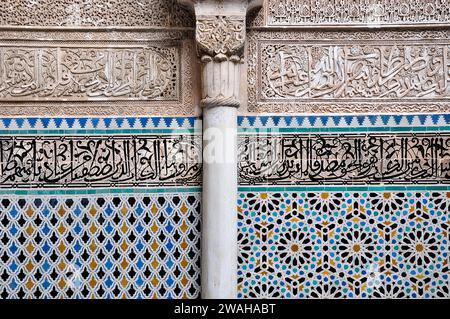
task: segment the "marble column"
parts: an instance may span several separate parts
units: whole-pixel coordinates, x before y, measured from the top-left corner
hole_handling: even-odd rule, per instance
[[[237,203],[237,149],[237,109],[240,105],[240,77],[246,33],[245,20],[247,11],[253,7],[261,4],[261,0],[178,0],[194,9],[196,20],[196,45],[202,67],[203,144],[203,171],[202,226],[201,281],[202,298],[237,298],[237,293]]]

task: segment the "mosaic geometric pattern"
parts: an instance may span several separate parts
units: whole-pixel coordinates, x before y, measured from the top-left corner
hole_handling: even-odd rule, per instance
[[[153,129],[201,129],[201,119],[194,117],[65,117],[18,117],[16,118],[0,118],[0,130],[18,130],[30,133],[36,133],[32,130],[39,130],[43,129],[47,130],[71,130],[70,133],[89,133],[83,130],[100,129],[105,130],[130,129],[138,129],[142,130]],[[142,131],[138,131],[134,133],[142,133]],[[66,133],[63,131],[59,131],[59,133]],[[3,135],[8,132],[2,132]]]
[[[0,298],[196,298],[199,293],[199,251],[200,193],[156,194],[133,194],[65,195],[62,191],[60,195],[48,196],[0,196]]]
[[[450,298],[450,276],[449,260],[450,240],[450,192],[393,192],[349,191],[344,188],[340,191],[272,192],[240,192],[238,202],[239,230],[239,298],[271,297],[276,298]]]
[[[200,187],[185,188],[185,185],[200,186],[201,165],[197,159],[200,145],[198,133],[201,123],[197,117],[29,117],[25,118],[1,118],[0,175],[3,186],[0,193],[0,298],[196,298],[199,294]],[[186,172],[190,183],[178,183],[179,172]]]
[[[238,117],[238,126],[241,131],[245,131],[249,129],[262,129],[273,130],[290,128],[300,132],[306,129],[326,129],[325,131],[336,128],[341,129],[346,128],[350,131],[358,129],[362,129],[374,131],[399,130],[404,127],[410,127],[413,131],[413,127],[422,126],[430,127],[433,126],[440,129],[450,124],[450,114],[445,113],[441,114],[436,113],[434,114],[374,114],[354,115],[350,114],[344,115],[305,115],[279,116],[275,115],[271,116],[242,116]]]

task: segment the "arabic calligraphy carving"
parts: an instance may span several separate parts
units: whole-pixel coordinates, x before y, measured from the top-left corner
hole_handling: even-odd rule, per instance
[[[199,185],[201,173],[201,137],[194,135],[168,135],[108,136],[65,136],[60,137],[56,136],[46,136],[28,137],[24,136],[4,137],[0,138],[0,187],[86,187],[147,186],[168,186]]]
[[[324,32],[314,31],[297,32],[291,31],[272,31],[250,30],[248,34],[248,111],[256,112],[284,113],[288,112],[327,113],[339,113],[446,112],[450,111],[448,102],[450,93],[448,59],[449,55],[449,32],[445,30],[423,31],[356,31],[348,32],[328,31]]]
[[[450,3],[445,0],[401,0],[397,1],[383,0],[272,0],[267,0],[266,8],[267,12],[267,24],[270,26],[291,25],[289,26],[332,25],[365,25],[369,24],[392,25],[403,25],[449,23],[450,19]]]
[[[174,47],[153,47],[136,48],[56,47],[25,48],[21,47],[0,47],[0,97],[15,100],[19,100],[25,97],[37,100],[57,100],[62,98],[73,100],[99,99],[172,100],[177,100],[179,95],[179,64],[178,49]]]
[[[348,133],[344,134],[319,134],[315,135],[303,134],[246,135],[239,137],[238,168],[240,185],[273,184],[279,185],[288,184],[372,184],[387,183],[392,184],[441,183],[450,184],[450,135],[443,133],[417,133],[385,134],[369,133],[365,135]]]
[[[262,99],[362,99],[402,99],[406,98],[423,99],[448,99],[450,95],[450,81],[449,64],[450,51],[448,45],[425,43],[420,45],[404,44],[378,45],[369,44],[353,45],[334,45],[330,44],[316,45],[286,44],[271,44],[263,45],[261,49],[263,70],[268,72],[262,80]]]
[[[177,4],[175,0],[147,0],[143,1],[129,0],[88,0],[41,0],[37,1],[19,0],[4,0],[0,2],[0,25],[11,26],[71,26],[94,27],[116,26],[137,27],[148,26],[161,27],[192,27],[194,21],[190,13]]]

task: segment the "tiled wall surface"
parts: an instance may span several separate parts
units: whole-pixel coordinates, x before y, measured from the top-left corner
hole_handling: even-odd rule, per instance
[[[239,219],[239,297],[320,298],[449,298],[450,185],[449,114],[413,115],[309,116],[239,117],[240,134],[238,215]]]
[[[0,297],[7,298],[194,298],[199,295],[199,261],[201,168],[199,158],[201,150],[197,133],[200,124],[197,118],[119,118],[0,118],[1,145],[0,218]]]

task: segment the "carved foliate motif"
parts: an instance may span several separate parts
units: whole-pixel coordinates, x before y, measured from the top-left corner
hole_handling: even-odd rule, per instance
[[[266,0],[266,24],[269,26],[306,26],[343,25],[354,26],[371,24],[386,25],[400,25],[441,24],[450,22],[450,3],[446,0],[399,0],[395,1],[387,0]]]
[[[6,100],[20,101],[25,98],[36,100],[52,100],[67,99],[77,101],[100,99],[117,100],[179,100],[179,48],[150,46],[145,47],[83,46],[38,46],[30,47],[8,46],[0,46],[0,97]]]
[[[223,16],[214,16],[212,17],[200,17],[197,21],[196,34],[197,46],[201,54],[206,54],[212,57],[220,55],[224,55],[228,57],[235,55],[241,55],[245,39],[245,23],[243,17]]]
[[[19,0],[2,0],[0,3],[0,25],[5,26],[45,26],[50,27],[54,26],[71,27],[75,26],[88,27],[106,27],[110,26],[131,27],[192,27],[194,21],[190,13],[177,4],[175,0],[63,0],[41,0],[37,1]]]
[[[205,17],[198,17],[196,31],[197,50],[201,57],[202,67],[202,105],[206,107],[221,106],[230,106],[239,107],[240,69],[245,38],[245,17],[225,16],[207,16]]]

